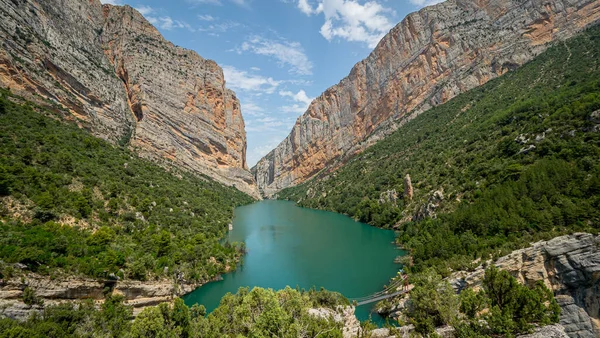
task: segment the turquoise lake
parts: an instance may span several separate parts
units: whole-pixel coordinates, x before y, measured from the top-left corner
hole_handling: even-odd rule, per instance
[[[293,202],[269,200],[237,208],[234,215],[233,228],[226,239],[232,242],[245,242],[247,251],[242,265],[234,272],[223,275],[223,280],[209,283],[199,288],[184,297],[186,304],[191,305],[195,303],[203,304],[209,312],[218,306],[221,298],[228,292],[235,293],[241,287],[259,287],[281,289],[287,286],[304,288],[321,287],[344,294],[348,298],[356,298],[366,296],[381,290],[397,272],[400,266],[394,263],[395,257],[403,253],[394,246],[394,232],[390,230],[383,230],[356,221],[346,216],[334,213],[297,207]],[[360,320],[367,320],[373,304],[357,307],[356,314]],[[382,319],[374,312],[372,319],[381,325]]]

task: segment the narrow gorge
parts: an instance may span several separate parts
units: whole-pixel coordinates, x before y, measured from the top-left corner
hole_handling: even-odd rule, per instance
[[[376,338],[445,337],[594,338],[600,335],[600,0],[449,0],[445,1],[331,0],[0,0],[0,334],[0,338],[31,337],[217,338],[226,337]],[[345,78],[313,99],[366,53]]]

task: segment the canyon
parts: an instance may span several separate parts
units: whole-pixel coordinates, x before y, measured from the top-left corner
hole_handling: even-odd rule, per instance
[[[213,61],[202,58],[195,52],[176,46],[169,42],[136,10],[128,6],[102,5],[99,0],[85,1],[68,0],[52,1],[17,0],[0,0],[0,85],[41,105],[51,107],[65,118],[75,122],[95,135],[116,144],[129,147],[142,157],[151,159],[167,167],[174,165],[200,175],[205,175],[225,185],[232,186],[254,197],[258,197],[257,189],[246,162],[246,135],[240,104],[234,92],[227,89],[222,69]]]
[[[410,14],[387,34],[368,57],[354,66],[349,75],[317,97],[302,116],[298,118],[290,133],[278,146],[259,161],[252,171],[260,191],[264,196],[271,197],[281,190],[304,182],[323,172],[328,172],[340,166],[353,156],[395,131],[411,119],[433,107],[441,104],[464,92],[481,85],[526,63],[545,50],[552,44],[570,37],[600,20],[600,2],[592,0],[564,1],[560,0],[543,1],[539,0],[522,1],[450,0]]]

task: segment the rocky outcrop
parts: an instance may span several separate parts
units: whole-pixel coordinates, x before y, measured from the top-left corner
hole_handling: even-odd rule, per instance
[[[550,325],[538,328],[531,334],[523,335],[517,337],[524,338],[566,338],[570,337],[566,334],[565,329],[562,325],[556,324],[554,325]]]
[[[443,190],[439,190],[434,192],[429,198],[428,201],[419,208],[416,213],[413,217],[412,221],[418,221],[422,220],[426,218],[437,218],[436,210],[440,207],[440,205],[444,199]]]
[[[389,32],[367,58],[354,66],[349,75],[338,84],[330,88],[313,101],[306,112],[297,120],[289,136],[261,160],[252,170],[260,190],[264,195],[269,196],[284,188],[298,184],[320,173],[337,167],[350,157],[366,148],[397,129],[409,120],[433,106],[441,104],[463,92],[467,91],[520,66],[545,50],[552,41],[565,39],[600,20],[600,2],[593,0],[497,0],[450,0],[411,14]]]
[[[389,190],[385,191],[380,194],[379,202],[380,204],[384,204],[389,203],[395,205],[397,204],[398,196],[397,192],[394,188],[394,190]]]
[[[204,59],[194,52],[175,46],[169,42],[136,10],[127,6],[102,5],[99,0],[82,1],[70,0],[0,0],[0,38],[2,42],[0,53],[0,85],[44,104],[69,111],[66,116],[96,135],[112,142],[130,146],[144,156],[163,164],[173,164],[199,174],[205,175],[257,197],[257,190],[246,163],[246,138],[240,104],[234,93],[226,88],[222,70],[214,61]]]
[[[404,196],[408,201],[412,201],[414,192],[413,188],[410,175],[408,174],[407,174],[404,179]]]
[[[53,280],[47,277],[29,273],[26,277],[10,279],[6,281],[0,281],[0,317],[6,317],[21,320],[28,318],[33,311],[41,311],[46,306],[67,302],[76,302],[88,299],[94,300],[97,305],[104,301],[106,291],[111,289],[114,294],[119,294],[125,296],[125,304],[132,306],[134,316],[141,312],[145,307],[157,305],[163,302],[170,302],[175,297],[189,293],[199,286],[182,283],[175,283],[169,280],[151,281],[138,281],[126,280],[122,281],[114,280],[99,280],[71,277]],[[37,306],[28,306],[22,301],[24,287],[30,287],[38,298],[43,301],[43,305]]]
[[[497,260],[495,264],[498,268],[508,271],[522,283],[532,285],[541,280],[554,292],[562,310],[560,321],[569,337],[588,338],[600,336],[600,236],[582,233],[577,233],[572,235],[558,237],[548,241],[539,242],[526,249],[518,250]],[[453,275],[452,283],[456,288],[473,287],[479,285],[486,270],[481,266],[471,273],[460,272]]]
[[[355,317],[355,308],[352,306],[340,306],[335,309],[325,308],[314,308],[308,309],[308,314],[314,317],[327,320],[331,320],[336,323],[339,323],[343,325],[343,338],[351,338],[358,337],[362,331],[359,320]]]

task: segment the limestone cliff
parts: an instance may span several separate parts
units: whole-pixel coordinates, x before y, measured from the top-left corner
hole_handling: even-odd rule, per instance
[[[386,35],[368,57],[354,66],[349,75],[338,84],[330,88],[313,101],[306,112],[297,120],[289,136],[261,160],[252,170],[260,190],[265,196],[271,196],[281,189],[301,183],[320,172],[337,167],[351,156],[365,149],[430,107],[441,104],[458,95],[520,66],[546,49],[551,42],[565,39],[600,20],[600,2],[596,0],[450,0],[409,15]]]
[[[142,282],[130,280],[121,281],[113,280],[96,280],[88,278],[68,277],[55,279],[31,273],[24,276],[0,281],[0,317],[6,317],[25,321],[33,312],[39,312],[48,306],[64,303],[76,303],[90,298],[97,304],[102,303],[105,298],[104,293],[108,287],[115,294],[123,295],[126,304],[132,306],[134,316],[140,313],[144,308],[166,302],[172,301],[174,297],[181,296],[192,291],[200,285],[181,283],[176,283],[171,280],[147,281]],[[35,306],[26,305],[23,301],[23,291],[27,287],[33,289],[37,297],[43,301],[43,305]]]
[[[103,5],[97,0],[86,1],[68,0],[0,0],[0,38],[2,42],[0,53],[0,85],[29,98],[42,97],[41,103],[68,109],[71,118],[98,136],[116,143],[127,144],[141,155],[166,164],[174,164],[194,172],[206,175],[226,185],[235,185],[238,189],[256,197],[256,188],[246,163],[246,138],[240,104],[234,93],[226,88],[222,69],[213,61],[204,59],[194,52],[175,46],[164,39],[158,31],[132,7]]]

